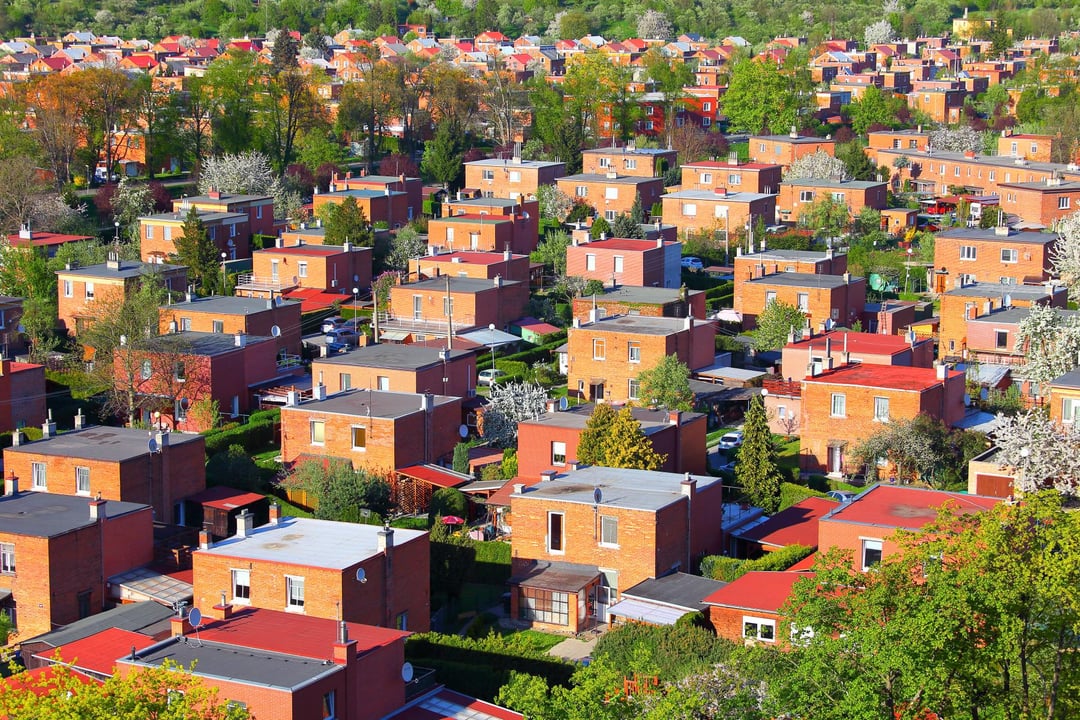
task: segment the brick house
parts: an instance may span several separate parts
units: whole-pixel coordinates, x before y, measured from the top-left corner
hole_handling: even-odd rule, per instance
[[[4,494],[0,499],[0,596],[0,611],[7,613],[20,637],[32,637],[102,611],[106,601],[105,578],[148,563],[153,559],[153,521],[151,508],[144,504],[101,500],[18,490],[18,480],[8,472]]]
[[[619,147],[603,147],[582,150],[582,174],[602,174],[613,170],[622,174],[646,177],[662,177],[667,169],[677,165],[677,152],[671,149],[651,148],[641,148],[632,145]]]
[[[912,110],[924,113],[937,123],[946,124],[955,124],[959,122],[965,101],[969,94],[966,89],[954,88],[926,87],[920,89],[916,89],[906,95],[908,107]]]
[[[162,306],[161,311],[160,329],[161,333],[189,331],[230,334],[242,334],[273,337],[278,354],[299,355],[301,344],[301,303],[278,297],[267,299],[220,296],[201,298],[190,296],[185,301]]]
[[[205,489],[205,443],[202,436],[196,434],[149,432],[139,429],[101,426],[83,427],[81,416],[76,416],[76,430],[58,435],[52,430],[49,436],[35,442],[22,442],[4,450],[4,469],[23,478],[23,487],[31,491],[70,496],[96,497],[151,506],[156,521],[184,525],[183,499]]]
[[[626,285],[644,287],[678,288],[681,284],[681,243],[667,243],[659,239],[654,241],[616,238],[604,238],[582,243],[573,242],[566,250],[566,272],[568,276],[599,280],[609,286]]]
[[[836,253],[830,248],[824,251],[806,251],[782,249],[766,249],[763,241],[758,252],[744,253],[741,247],[737,248],[734,263],[734,296],[739,297],[744,283],[752,279],[783,272],[792,273],[830,275],[842,275],[848,271],[847,255],[843,253]]]
[[[1055,155],[1064,141],[1051,135],[1025,134],[1003,134],[997,138],[997,155],[1024,159],[1037,162],[1052,162]]]
[[[280,239],[277,247],[255,251],[252,256],[252,271],[239,276],[235,290],[237,297],[264,298],[296,288],[311,288],[325,291],[342,293],[350,297],[352,287],[366,292],[370,285],[372,271],[373,249],[346,244],[342,246],[326,245],[306,245],[282,246]]]
[[[313,196],[313,211],[321,217],[328,205],[340,205],[348,198],[352,198],[363,212],[370,224],[385,223],[387,228],[399,228],[410,221],[410,199],[407,193],[388,189],[384,191],[371,189],[353,189],[321,193],[316,190]]]
[[[519,198],[534,199],[540,185],[554,185],[556,180],[566,174],[566,164],[562,162],[537,161],[533,160],[488,158],[464,163],[465,173],[465,187],[478,189],[483,196],[488,197],[515,199]]]
[[[204,533],[198,550],[192,553],[194,605],[205,608],[219,601],[223,592],[231,605],[293,612],[311,616],[423,632],[429,629],[429,543],[426,531],[293,517],[278,517],[272,508],[270,523],[253,528],[250,514],[238,516],[235,536],[211,544]],[[365,582],[358,581],[358,570],[364,570]]]
[[[938,341],[938,358],[949,359],[964,358],[966,354],[968,323],[1002,308],[1014,307],[1025,308],[1036,304],[1065,309],[1067,296],[1066,287],[1051,285],[1006,285],[984,282],[977,282],[950,289],[940,296],[940,325]]]
[[[965,284],[976,282],[1010,284],[1040,283],[1049,279],[1051,271],[1051,255],[1058,239],[1057,234],[1026,231],[1018,232],[1001,227],[992,229],[966,228],[949,229],[936,234],[933,263],[939,272],[946,271],[954,278],[962,278]]]
[[[1057,221],[1074,213],[1080,208],[1080,181],[1064,182],[1059,178],[1048,178],[1041,182],[1006,184],[999,185],[1002,191],[1000,206],[1007,213],[1018,216],[1027,222],[1052,227]]]
[[[769,302],[780,301],[797,308],[806,315],[812,328],[826,329],[833,324],[848,326],[860,317],[865,304],[866,283],[864,278],[852,277],[849,272],[842,275],[813,274],[794,272],[778,272],[744,281],[734,297],[734,309],[742,314],[743,329],[753,329],[756,325],[756,320]]]
[[[701,557],[721,550],[722,485],[718,478],[636,470],[586,467],[545,480],[530,487],[516,486],[510,501],[514,527],[512,541],[511,616],[543,628],[579,631],[596,622],[608,622],[608,608],[620,599],[620,590],[673,571],[695,568]]]
[[[445,336],[448,324],[452,321],[455,332],[495,324],[497,328],[504,328],[524,315],[528,306],[529,291],[528,282],[506,281],[497,276],[492,280],[444,276],[407,284],[392,286],[390,294],[389,319],[384,329],[402,326]]]
[[[492,280],[499,275],[505,280],[524,282],[529,282],[534,268],[526,254],[514,254],[507,250],[500,252],[481,252],[461,251],[433,254],[409,260],[408,273],[422,279],[428,279],[444,275]]]
[[[483,213],[454,214],[428,220],[428,240],[432,247],[451,251],[460,250],[498,252],[509,250],[514,253],[527,254],[535,250],[538,243],[538,213],[524,212],[512,215],[491,214]]]
[[[718,188],[712,191],[698,190],[684,190],[663,194],[662,199],[662,210],[664,221],[673,224],[684,234],[700,232],[724,232],[726,240],[732,231],[738,231],[749,224],[752,228],[759,220],[769,225],[775,221],[776,195],[740,191],[733,192],[725,188]]]
[[[201,212],[216,213],[241,213],[247,215],[247,226],[250,234],[275,235],[274,218],[275,210],[273,197],[268,195],[254,195],[232,194],[212,189],[206,195],[188,196],[173,201],[173,211],[185,215],[192,206]]]
[[[691,315],[697,318],[704,318],[707,313],[704,291],[654,287],[619,286],[613,289],[609,288],[602,295],[574,298],[572,309],[574,318],[584,323],[589,320],[592,310],[596,310],[599,318],[617,315],[684,318]]]
[[[785,223],[797,223],[809,206],[823,198],[827,197],[836,202],[846,205],[852,217],[857,216],[863,208],[882,210],[887,207],[887,183],[870,181],[813,179],[791,179],[780,183],[777,204],[777,217]]]
[[[120,304],[122,298],[136,290],[144,279],[154,277],[160,279],[165,288],[174,291],[183,291],[187,284],[187,267],[160,263],[151,263],[111,260],[102,264],[84,267],[71,266],[57,272],[58,323],[71,335],[76,336],[103,311],[98,307],[104,307],[110,310]]]
[[[842,362],[929,368],[934,366],[934,349],[932,340],[852,331],[833,331],[822,334],[810,334],[806,337],[800,337],[789,343],[782,349],[782,373],[786,376],[798,379],[804,376],[811,361],[821,363],[830,352],[837,353]]]
[[[204,432],[210,417],[191,411],[207,400],[217,402],[221,416],[234,419],[258,409],[252,390],[292,377],[299,366],[291,361],[280,361],[273,337],[187,331],[156,336],[137,348],[119,347],[114,355],[114,375],[120,391],[131,387],[139,398],[143,422],[184,432]]]
[[[372,390],[351,390],[320,399],[318,395],[311,401],[283,407],[281,413],[281,442],[283,463],[290,465],[306,457],[334,457],[350,460],[355,468],[389,475],[394,469],[422,463],[433,463],[450,456],[459,439],[458,430],[462,418],[461,399],[447,396]]]
[[[1059,424],[1074,424],[1080,421],[1080,369],[1075,369],[1062,375],[1048,383],[1049,392],[1048,405],[1051,420]]]
[[[965,373],[952,371],[944,364],[929,368],[859,364],[845,364],[832,368],[832,357],[826,356],[820,373],[816,364],[801,383],[801,413],[799,422],[801,441],[800,469],[805,472],[837,474],[862,471],[848,463],[847,451],[875,433],[882,423],[898,419],[911,420],[922,413],[952,427],[964,417]]]
[[[798,136],[795,132],[788,135],[750,136],[748,150],[750,162],[766,164],[777,164],[786,170],[797,159],[807,155],[812,155],[819,151],[824,152],[829,155],[834,155],[835,147],[835,141],[831,139]]]
[[[187,212],[171,212],[139,217],[140,233],[140,258],[147,262],[161,262],[174,257],[177,252],[175,241],[183,237],[183,228],[188,216]],[[229,260],[242,259],[251,257],[250,230],[247,213],[211,212],[198,211],[197,213],[218,253],[224,252]]]
[[[776,513],[763,522],[744,530],[737,531],[731,535],[735,541],[736,557],[753,559],[795,545],[800,545],[817,550],[819,538],[818,520],[838,505],[838,501],[828,497],[809,497],[790,506]]]
[[[1020,471],[1016,468],[1005,464],[1000,456],[1000,448],[994,446],[977,456],[971,459],[968,465],[968,493],[972,495],[978,495],[1001,498],[1008,498],[1014,495],[1014,485],[1021,475]]]
[[[372,190],[383,193],[388,189],[395,192],[403,192],[407,198],[405,218],[409,221],[420,217],[422,213],[422,180],[416,177],[377,175],[370,175],[362,174],[354,177],[351,173],[346,173],[344,177],[339,176],[333,181],[332,189],[343,190]]]
[[[1012,366],[1026,364],[1026,349],[1017,350],[1016,345],[1020,325],[1030,313],[1030,308],[1009,307],[996,309],[989,313],[966,321],[965,346],[967,358],[974,362],[999,365],[1008,365]],[[1065,317],[1076,315],[1075,311],[1057,309],[1057,313]]]
[[[596,210],[598,214],[610,222],[623,213],[629,215],[636,201],[640,201],[643,212],[647,217],[664,192],[664,182],[663,178],[622,175],[613,170],[605,174],[582,174],[561,177],[555,182],[558,188],[576,202],[583,202]]]
[[[782,167],[778,164],[768,164],[752,162],[741,162],[735,157],[725,161],[701,161],[683,164],[681,168],[681,189],[713,192],[719,188],[724,188],[733,193],[737,192],[777,194],[782,177]]]
[[[778,631],[783,622],[781,608],[787,603],[796,582],[803,578],[814,577],[812,573],[787,571],[783,572],[751,571],[706,597],[703,602],[708,606],[708,620],[718,636],[736,643],[760,643],[784,648],[788,646],[788,641],[780,637]]]
[[[877,167],[883,164],[878,157],[877,151],[883,149],[902,149],[925,152],[929,143],[929,132],[924,132],[920,128],[913,130],[880,130],[867,133],[868,146],[865,151]]]
[[[350,352],[313,360],[311,371],[315,382],[325,386],[329,395],[356,388],[409,393],[437,392],[442,395],[466,398],[475,395],[476,379],[476,352],[468,350],[437,348],[418,344],[379,343],[360,347]]]
[[[819,547],[823,549],[838,548],[852,551],[854,571],[866,571],[885,558],[898,552],[899,548],[894,538],[897,530],[918,531],[938,518],[938,508],[950,505],[954,514],[971,514],[989,510],[1001,500],[996,498],[905,486],[877,484],[857,496],[850,502],[841,504],[819,520]]]
[[[0,433],[28,426],[39,426],[46,420],[47,404],[45,366],[37,364],[17,362],[0,356]]]
[[[1080,170],[1073,170],[1069,165],[1054,163],[1035,162],[1017,158],[978,155],[974,153],[953,153],[936,150],[930,152],[911,149],[878,149],[876,164],[896,168],[891,179],[895,189],[899,189],[905,181],[910,181],[914,190],[943,196],[950,195],[949,186],[963,185],[969,192],[985,195],[1003,195],[1002,184],[1019,183],[1045,183],[1046,179],[1061,178],[1064,183],[1080,180]],[[904,158],[906,165],[897,169],[894,163],[900,158]]]
[[[569,366],[567,376],[569,390],[588,400],[621,403],[639,400],[638,376],[644,370],[654,367],[667,355],[675,356],[693,371],[711,365],[714,359],[716,323],[697,321],[692,317],[676,318],[625,315],[602,318],[597,316],[589,323],[575,322],[568,332]]]

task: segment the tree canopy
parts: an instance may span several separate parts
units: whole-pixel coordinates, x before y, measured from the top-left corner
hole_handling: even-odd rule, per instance
[[[738,459],[735,469],[735,477],[752,504],[761,508],[769,516],[780,509],[781,497],[781,487],[783,478],[777,462],[777,455],[761,395],[754,392],[745,416],[743,442],[738,451]]]
[[[665,456],[659,454],[645,435],[638,420],[633,416],[631,408],[627,406],[617,411],[608,404],[602,403],[596,405],[579,439],[577,458],[582,463],[607,467],[658,470],[665,460]]]
[[[691,410],[693,405],[693,395],[689,383],[689,367],[674,355],[666,355],[653,367],[640,372],[637,378],[639,385],[638,395],[645,404],[673,410]]]

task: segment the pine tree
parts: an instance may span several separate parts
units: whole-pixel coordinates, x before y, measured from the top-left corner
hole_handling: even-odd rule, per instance
[[[324,242],[328,245],[342,245],[347,241],[354,245],[364,247],[374,247],[374,235],[363,208],[359,206],[355,199],[351,196],[346,198],[342,203],[329,206],[326,211],[325,224],[325,235]]]
[[[599,216],[593,223],[590,229],[590,238],[595,240],[600,238],[601,234],[608,234],[611,230],[611,225],[603,216]]]
[[[453,189],[463,171],[462,164],[464,153],[463,143],[459,135],[455,133],[452,124],[447,121],[439,125],[434,138],[426,143],[421,164],[422,171],[449,191]]]
[[[770,515],[780,510],[782,475],[777,463],[777,457],[766,415],[763,401],[760,395],[754,394],[745,417],[743,444],[738,452],[738,461],[735,468],[736,481],[741,485],[751,503],[762,508],[765,513]]]
[[[188,277],[190,281],[201,286],[203,293],[211,294],[221,287],[221,271],[218,264],[218,249],[209,236],[196,208],[192,207],[189,211],[182,227],[182,237],[175,239],[176,256],[179,263],[188,267]]]

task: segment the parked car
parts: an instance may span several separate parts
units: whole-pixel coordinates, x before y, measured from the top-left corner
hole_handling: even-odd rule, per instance
[[[719,447],[722,450],[731,450],[740,447],[743,443],[743,431],[734,431],[725,434],[720,438]]]
[[[704,268],[703,263],[700,258],[692,256],[682,257],[681,263],[682,268],[694,271],[702,271]]]
[[[857,494],[850,491],[832,490],[825,493],[828,497],[842,503],[849,503],[855,498]]]
[[[321,326],[321,332],[328,333],[331,331],[345,326],[346,322],[345,318],[338,316],[333,316],[323,319]]]
[[[345,327],[341,327],[329,331],[325,333],[326,341],[328,349],[336,351],[354,348],[359,344],[359,336],[356,331]]]
[[[483,386],[485,385],[489,387],[495,384],[498,380],[506,375],[504,371],[497,369],[486,369],[481,371],[478,376],[478,385]]]

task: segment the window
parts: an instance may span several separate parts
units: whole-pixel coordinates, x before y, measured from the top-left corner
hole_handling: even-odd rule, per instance
[[[145,232],[146,239],[154,239],[154,229],[152,225],[147,225],[146,228],[146,234]]]
[[[961,174],[961,169],[959,165],[954,167],[954,176],[959,177]]]
[[[95,292],[94,283],[88,281],[85,285],[85,299],[88,301],[95,299]]]
[[[874,412],[873,419],[877,422],[889,422],[889,398],[885,397],[874,397]]]
[[[1070,209],[1070,197],[1066,196],[1061,196],[1058,201],[1058,205],[1059,209]]]
[[[482,170],[482,179],[485,180],[490,181],[494,180],[494,170]]]
[[[339,373],[339,386],[342,391],[351,389],[351,373]]]
[[[302,610],[305,604],[304,591],[304,578],[295,576],[286,576],[286,581],[287,603],[286,609]]]
[[[63,280],[63,293],[64,297],[69,298],[73,297],[73,282],[70,280]]]
[[[781,405],[777,407],[777,417],[782,420],[787,419],[787,411],[786,406]]]
[[[995,181],[996,172],[992,170],[989,173],[988,178],[991,182]]]
[[[1008,330],[995,330],[995,349],[1008,349]]]
[[[728,177],[728,185],[741,185],[741,174],[735,173],[731,173]]]
[[[654,129],[654,125],[653,121],[649,120],[644,122],[644,129],[648,131],[650,131]]]
[[[611,162],[609,158],[605,157],[600,157],[598,160],[598,164],[600,168],[606,168],[610,166]]]
[[[628,381],[628,400],[640,400],[640,383],[638,379],[634,378],[630,378]]]
[[[308,263],[302,261],[298,263],[298,277],[302,278],[306,278],[308,275]]]
[[[332,720],[336,717],[335,713],[336,699],[335,691],[331,690],[323,695],[322,704],[322,712],[321,716],[322,720]]]
[[[841,192],[832,192],[831,195],[833,201],[840,203],[844,203],[846,199],[845,193]]]
[[[711,118],[707,117],[702,117],[701,121],[703,127],[710,127],[711,125]]]
[[[605,199],[611,200],[618,199],[618,187],[605,187]]]
[[[563,466],[566,462],[566,446],[564,442],[553,441],[551,444],[551,464],[558,466]]]
[[[587,193],[588,189],[587,186],[579,185],[575,187],[575,195],[578,197],[587,197]]]
[[[389,376],[377,376],[377,389],[380,391],[389,391],[390,387]]]
[[[311,444],[317,445],[321,445],[325,443],[325,421],[311,421],[310,426]]]
[[[836,417],[846,417],[846,394],[834,393],[831,397],[831,416]]]
[[[776,301],[776,291],[768,290],[766,292],[765,301],[766,305]]]
[[[559,592],[530,587],[522,587],[519,606],[519,620],[541,622],[556,625],[569,625],[569,593]]]
[[[862,569],[865,571],[880,563],[882,556],[882,541],[878,539],[862,539]]]
[[[1014,263],[1018,262],[1018,249],[1010,249],[1006,248],[1001,250],[1001,263]]]
[[[219,333],[219,334],[224,332],[223,325],[223,321],[219,320],[212,320],[212,332],[215,333]]]
[[[256,206],[255,211],[256,211],[255,215],[256,219],[262,219],[263,215],[263,206],[259,205],[260,206]]]
[[[702,184],[712,184],[712,173],[700,173],[699,182]]]
[[[76,481],[76,493],[82,495],[90,495],[90,468],[88,467],[77,466],[75,469]]]
[[[395,617],[395,621],[394,623],[395,629],[402,631],[406,631],[408,624],[408,612],[401,612]]]
[[[960,260],[973,260],[977,259],[977,248],[974,246],[960,246]]]
[[[144,360],[141,365],[141,380],[149,380],[152,375],[152,365],[150,360]]]
[[[628,361],[632,363],[636,363],[640,362],[640,342],[636,341],[628,341]]]
[[[166,241],[172,241],[172,226],[163,226],[163,239]]]
[[[652,117],[655,113],[655,107],[651,105],[649,105],[646,109],[646,114]]]
[[[797,309],[802,312],[809,312],[809,304],[808,293],[797,293]]]
[[[623,271],[624,260],[623,256],[614,256],[613,261],[613,272],[618,273],[622,273]]]
[[[595,254],[586,254],[586,271],[594,271],[596,268],[596,258]]]
[[[771,643],[775,641],[775,620],[771,619],[743,616],[743,637],[747,639]]]
[[[0,573],[7,574],[13,574],[16,572],[15,553],[15,545],[12,543],[0,543]]]
[[[361,450],[366,449],[366,428],[363,426],[351,426],[352,448],[355,450]]]
[[[232,583],[233,603],[249,604],[251,591],[250,582],[250,570],[244,569],[235,569],[231,571]]]
[[[602,545],[613,546],[618,546],[618,518],[615,516],[601,516],[601,534],[600,541]]]
[[[45,463],[35,462],[32,465],[32,479],[31,488],[37,490],[47,490],[47,466]]]
[[[453,312],[453,297],[443,297],[443,313],[444,317],[450,317]]]
[[[183,363],[178,361],[174,365],[174,379],[178,382],[186,382],[186,371],[185,367]]]
[[[633,170],[637,169],[637,159],[624,159],[624,168],[627,169]]]
[[[565,551],[563,530],[564,518],[563,513],[553,512],[548,512],[548,519],[547,548],[548,552],[561,554]]]
[[[601,339],[593,339],[593,360],[602,360],[606,359],[606,353],[605,340]]]
[[[1077,423],[1080,419],[1080,398],[1073,398],[1067,397],[1062,399],[1062,423]]]
[[[683,203],[682,208],[682,212],[683,216],[690,217],[696,217],[696,203]]]
[[[520,171],[509,171],[509,182],[514,183],[521,183],[521,175]]]
[[[759,146],[759,152],[766,152],[766,144],[764,143],[760,143]]]
[[[814,191],[804,190],[800,192],[800,202],[812,202],[814,198]]]

